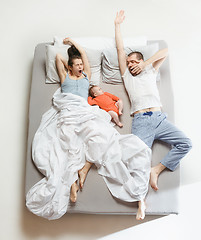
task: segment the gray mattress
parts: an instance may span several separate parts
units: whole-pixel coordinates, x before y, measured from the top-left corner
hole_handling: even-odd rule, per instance
[[[29,112],[29,118],[27,152],[26,166],[25,193],[37,182],[43,178],[43,176],[37,169],[32,161],[31,152],[31,146],[34,135],[40,123],[42,115],[50,108],[53,94],[59,86],[58,84],[45,84],[45,48],[46,42],[36,45],[33,63],[32,81],[31,88]],[[96,168],[92,167],[85,182],[83,190],[78,192],[78,199],[75,204],[69,203],[68,213],[80,213],[103,214],[136,214],[137,208],[137,203],[127,203],[114,198],[109,192],[103,179],[97,172]],[[175,172],[171,172],[166,169],[160,176],[158,185],[160,189],[156,192],[150,188],[146,199],[147,205],[147,209],[146,214],[155,215],[166,215],[172,213],[178,213],[178,192],[180,181],[180,170],[178,167]],[[163,111],[167,113],[170,121],[174,122],[174,108],[173,93],[171,83],[169,64],[169,59],[167,58],[160,69],[161,79],[158,83],[158,86],[163,106]],[[130,105],[129,100],[123,85],[112,85],[104,83],[101,83],[103,90],[113,93],[123,99],[124,103],[124,113],[121,119],[124,125],[125,126],[121,129],[117,127],[117,130],[122,134],[126,134],[131,132],[131,123],[132,119],[129,115],[130,111]],[[155,142],[153,146],[152,165],[156,165],[169,150],[169,146],[160,142]],[[164,41],[160,40],[160,41],[148,41],[148,44],[158,42],[160,48],[168,47]]]

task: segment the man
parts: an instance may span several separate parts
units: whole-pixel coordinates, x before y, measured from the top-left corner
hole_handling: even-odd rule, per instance
[[[132,128],[132,133],[136,135],[140,138],[151,148],[154,140],[157,139],[169,144],[173,147],[157,166],[152,167],[150,177],[150,185],[154,190],[158,190],[158,186],[157,184],[160,173],[166,168],[174,171],[179,164],[180,160],[188,153],[192,146],[190,139],[185,136],[183,132],[182,132],[166,119],[166,115],[161,110],[161,103],[156,81],[157,72],[166,58],[168,53],[168,49],[164,49],[160,50],[150,58],[144,62],[143,55],[139,52],[133,52],[126,56],[124,49],[120,26],[125,18],[124,11],[122,10],[116,15],[115,22],[115,36],[119,65],[124,84],[129,96],[131,104],[131,115],[133,115]]]

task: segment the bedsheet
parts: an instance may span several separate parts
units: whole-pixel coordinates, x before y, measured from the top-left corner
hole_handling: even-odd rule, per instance
[[[127,202],[132,202],[144,199],[147,193],[149,181],[151,149],[136,136],[129,134],[121,135],[110,123],[110,115],[96,106],[90,106],[82,97],[71,94],[61,93],[60,87],[53,96],[53,106],[43,115],[41,123],[34,137],[32,148],[32,157],[35,164],[40,171],[45,177],[34,185],[27,194],[26,199],[26,204],[29,210],[35,214],[52,220],[59,218],[65,214],[68,208],[71,185],[78,179],[78,172],[84,165],[86,160],[95,164],[98,170],[99,175],[103,176],[105,182],[109,190],[114,197]]]

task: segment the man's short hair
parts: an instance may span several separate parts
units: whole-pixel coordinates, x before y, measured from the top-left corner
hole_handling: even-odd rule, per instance
[[[142,60],[140,59],[144,60],[143,54],[141,52],[135,51],[130,53],[129,52],[128,57],[129,57],[135,54],[138,60]]]

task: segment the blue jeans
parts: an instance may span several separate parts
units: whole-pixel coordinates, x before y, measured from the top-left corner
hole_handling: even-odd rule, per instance
[[[141,113],[135,114],[132,123],[132,133],[138,136],[142,140],[151,148],[154,140],[156,139],[167,143],[173,146],[166,156],[162,159],[161,163],[166,167],[172,171],[174,171],[179,164],[181,159],[187,154],[192,147],[191,140],[185,136],[183,132],[181,131],[166,119],[166,114],[158,111],[156,112]]]

